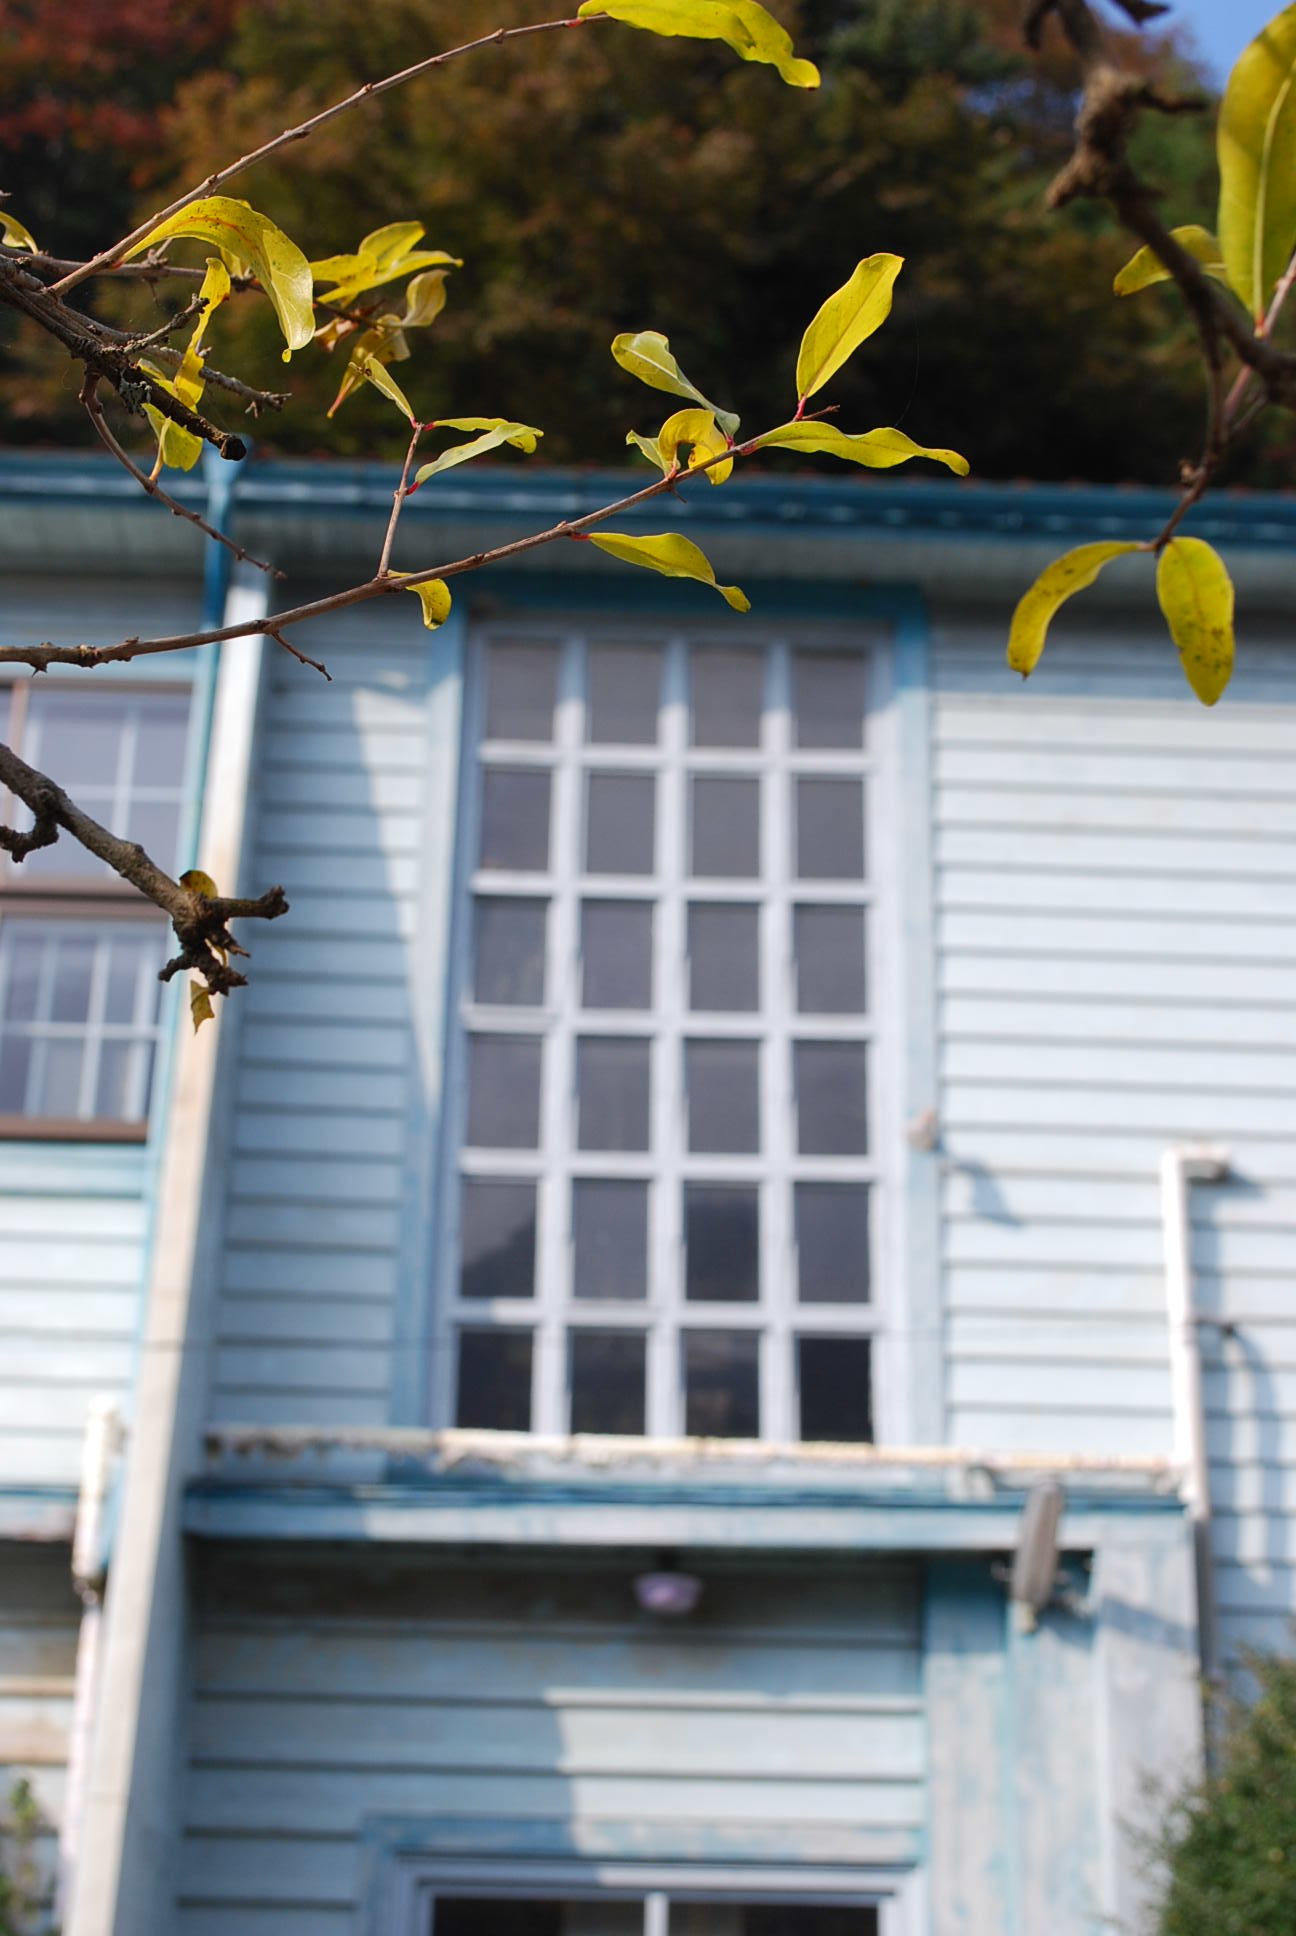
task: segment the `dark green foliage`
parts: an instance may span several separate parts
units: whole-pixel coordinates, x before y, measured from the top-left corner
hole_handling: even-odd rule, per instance
[[[53,1936],[44,1913],[44,1902],[33,1846],[43,1824],[39,1808],[26,1779],[18,1779],[11,1788],[4,1813],[0,1813],[0,1936]]]
[[[1231,1713],[1218,1772],[1184,1797],[1174,1810],[1157,1853],[1168,1867],[1169,1879],[1156,1936],[1289,1936],[1296,1928],[1296,1659],[1253,1658],[1248,1664],[1259,1689],[1255,1702]]]

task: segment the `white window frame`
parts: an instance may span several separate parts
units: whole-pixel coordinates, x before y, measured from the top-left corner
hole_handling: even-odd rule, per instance
[[[533,1334],[531,1430],[561,1436],[568,1430],[568,1334],[574,1329],[648,1331],[647,1437],[678,1438],[684,1430],[680,1316],[699,1329],[753,1330],[779,1347],[761,1346],[759,1383],[763,1440],[796,1440],[793,1334],[871,1337],[874,1440],[900,1440],[897,1154],[888,1135],[900,1089],[898,925],[890,854],[894,790],[891,625],[866,617],[853,623],[802,623],[733,630],[665,622],[522,621],[474,626],[467,653],[443,1135],[429,1401],[434,1424],[454,1424],[458,1329],[527,1329]],[[680,1182],[692,1177],[718,1182],[802,1177],[870,1184],[870,1301],[865,1304],[798,1304],[793,1293],[791,1190],[762,1192],[760,1302],[684,1305],[682,1281],[664,1309],[652,1288],[678,1279]],[[630,1303],[571,1298],[567,1192],[572,1176],[650,1178],[650,1297]],[[462,1299],[457,1294],[460,1167],[468,1174],[537,1179],[536,1296],[528,1299]],[[762,1041],[762,1151],[759,1157],[690,1156],[682,1104],[682,1041],[729,1036]],[[652,1043],[652,1146],[647,1155],[574,1151],[574,1042],[594,1034],[646,1036]],[[770,909],[799,901],[865,908],[867,1013],[846,1022],[796,1014],[793,965]],[[869,1043],[867,1157],[801,1158],[796,1155],[790,1044],[815,1038]],[[760,1015],[693,1016],[687,1006],[684,923],[688,899],[759,903],[764,1001]],[[540,1150],[467,1150],[468,1041],[474,1033],[543,1036]],[[651,900],[656,907],[653,1013],[579,1010],[579,902],[582,898]],[[481,893],[549,902],[545,1006],[482,1009],[464,998],[470,984],[474,897]],[[686,891],[680,864],[688,774],[760,773],[763,865],[754,879],[708,879]],[[668,775],[657,787],[657,870],[652,877],[582,876],[564,862],[579,851],[583,774],[598,771]],[[793,773],[856,776],[865,782],[865,876],[862,883],[792,879],[791,814],[777,812],[778,788],[789,808]],[[586,743],[580,668],[587,645],[649,644],[666,649],[661,729],[654,747]],[[692,748],[688,743],[687,648],[766,649],[771,666],[760,750]],[[514,767],[541,766],[554,771],[548,872],[477,871],[481,757]],[[797,749],[791,744],[790,655],[794,648],[857,651],[867,656],[865,745],[861,752]],[[486,741],[484,669],[489,645],[510,640],[564,644],[552,741]]]
[[[398,1856],[391,1936],[431,1936],[431,1909],[437,1893],[498,1898],[582,1900],[606,1897],[645,1901],[643,1936],[668,1936],[669,1899],[798,1903],[806,1905],[875,1907],[878,1911],[879,1936],[926,1936],[925,1895],[921,1873],[911,1869],[841,1869],[818,1866],[597,1861],[529,1860]]]

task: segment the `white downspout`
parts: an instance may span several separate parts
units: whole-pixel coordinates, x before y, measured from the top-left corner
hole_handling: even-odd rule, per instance
[[[122,1425],[115,1398],[100,1396],[91,1401],[83,1442],[78,1502],[71,1555],[72,1584],[84,1606],[78,1637],[73,1704],[68,1746],[65,1801],[59,1840],[59,1914],[65,1909],[75,1868],[92,1730],[97,1701],[99,1642],[104,1586],[104,1521],[112,1474],[122,1439]]]
[[[1195,1302],[1191,1252],[1190,1185],[1221,1180],[1228,1174],[1229,1152],[1215,1145],[1183,1144],[1165,1149],[1160,1162],[1161,1206],[1173,1418],[1173,1453],[1183,1475],[1184,1495],[1193,1529],[1198,1593],[1199,1646],[1204,1679],[1212,1684],[1219,1665],[1211,1532],[1211,1506],[1199,1320]]]

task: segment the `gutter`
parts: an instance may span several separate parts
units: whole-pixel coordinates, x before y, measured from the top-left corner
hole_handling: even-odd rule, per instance
[[[1214,1145],[1182,1144],[1165,1149],[1160,1162],[1161,1210],[1172,1400],[1174,1457],[1183,1472],[1183,1494],[1193,1529],[1197,1587],[1199,1644],[1203,1677],[1209,1689],[1219,1675],[1219,1647],[1212,1546],[1212,1520],[1201,1350],[1201,1322],[1196,1308],[1191,1253],[1190,1185],[1223,1181],[1229,1171],[1228,1151]]]

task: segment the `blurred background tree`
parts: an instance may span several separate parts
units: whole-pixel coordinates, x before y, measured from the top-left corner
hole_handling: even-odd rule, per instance
[[[666,331],[687,370],[718,401],[754,417],[786,394],[804,316],[861,256],[884,249],[907,257],[891,327],[843,374],[841,425],[892,422],[921,441],[954,439],[981,476],[1174,483],[1178,461],[1196,448],[1202,409],[1200,362],[1173,292],[1115,301],[1110,278],[1131,250],[1101,205],[1048,212],[1042,193],[1070,148],[1077,75],[1058,47],[1037,64],[1021,48],[1018,0],[774,0],[774,9],[825,73],[822,92],[801,93],[703,43],[661,43],[647,62],[634,35],[558,35],[479,55],[446,84],[433,74],[259,170],[251,196],[315,258],[354,248],[361,234],[393,219],[422,218],[429,243],[464,257],[444,313],[399,371],[402,384],[427,416],[485,412],[541,421],[548,462],[625,462],[624,428],[656,423],[607,357],[613,334],[644,326]],[[97,0],[74,33],[61,0],[0,0],[0,35],[22,26],[23,57],[0,80],[0,182],[43,246],[73,255],[114,236],[186,181],[368,79],[494,27],[548,16],[537,0],[251,0]],[[7,322],[0,397],[14,437],[82,442],[76,375]],[[1140,164],[1163,189],[1168,220],[1191,220],[1215,199],[1211,117],[1148,118]],[[310,354],[293,363],[294,403],[255,428],[260,449],[307,454],[321,449],[320,410],[336,392],[342,358]],[[332,422],[331,453],[394,458],[404,441],[389,406],[366,388]],[[278,335],[266,305],[231,306],[219,329],[237,333],[247,379],[281,388]],[[1174,35],[1134,36],[1138,59],[1177,86],[1206,87]],[[1246,482],[1280,481],[1290,473],[1281,427],[1246,460]],[[148,290],[97,297],[146,327],[158,315]],[[38,111],[13,112],[38,83]]]

